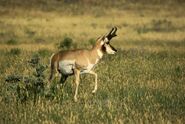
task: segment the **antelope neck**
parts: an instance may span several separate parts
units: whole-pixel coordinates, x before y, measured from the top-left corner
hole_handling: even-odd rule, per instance
[[[97,53],[99,57],[100,60],[103,56],[103,52],[99,49],[97,49]]]
[[[101,48],[99,48],[95,47],[95,48],[91,50],[93,57],[94,55],[97,59],[101,59],[103,56],[103,50],[102,52]]]

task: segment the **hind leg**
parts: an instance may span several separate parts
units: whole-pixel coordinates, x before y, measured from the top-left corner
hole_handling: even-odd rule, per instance
[[[57,70],[60,75],[60,84],[64,84],[68,76],[64,74],[62,74],[61,70],[58,68]]]
[[[61,74],[60,83],[62,84],[66,83],[65,82],[68,77],[69,76]]]

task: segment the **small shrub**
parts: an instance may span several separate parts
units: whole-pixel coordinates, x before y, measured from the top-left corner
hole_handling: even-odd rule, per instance
[[[39,64],[40,59],[38,54],[34,54],[30,60],[27,62],[30,63],[31,66],[34,67],[38,64]]]
[[[43,57],[46,57],[50,55],[52,53],[47,49],[40,49],[38,52],[39,55]]]
[[[14,55],[20,55],[21,53],[21,49],[17,48],[12,48],[9,52],[9,54]]]
[[[61,49],[67,49],[71,48],[71,47],[73,43],[73,42],[72,38],[68,37],[65,37],[59,44],[58,48]]]
[[[10,45],[14,45],[18,44],[18,41],[14,39],[11,39],[7,41],[6,44]]]
[[[94,38],[92,38],[88,40],[89,44],[93,46],[95,45],[96,41]]]
[[[165,32],[176,31],[177,30],[173,25],[171,21],[164,19],[162,20],[153,20],[147,25],[143,25],[143,26],[136,29],[139,34],[142,33],[153,32],[151,31],[160,32]]]
[[[15,83],[21,81],[22,77],[23,76],[17,75],[8,75],[5,79],[6,82],[10,82]]]
[[[39,56],[35,54],[31,59],[31,60],[28,61],[30,64],[34,69],[34,71],[32,75],[27,76],[23,75],[19,75],[15,74],[9,75],[6,77],[5,81],[9,83],[13,83],[16,84],[16,89],[17,97],[18,101],[25,102],[28,100],[33,100],[35,104],[36,100],[37,101],[38,96],[42,96],[40,95],[44,94],[44,90],[45,78],[44,72],[46,69],[48,67],[42,64],[41,64],[39,60],[40,60]]]

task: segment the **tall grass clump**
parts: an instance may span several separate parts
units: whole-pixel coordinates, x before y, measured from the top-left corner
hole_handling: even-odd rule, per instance
[[[11,45],[17,45],[18,43],[19,42],[15,39],[11,39],[7,41],[6,40],[6,44]]]
[[[21,49],[17,48],[13,48],[7,53],[10,55],[16,55],[17,56],[21,54]]]
[[[52,53],[47,49],[42,49],[38,50],[38,55],[40,55],[42,57],[47,57]]]

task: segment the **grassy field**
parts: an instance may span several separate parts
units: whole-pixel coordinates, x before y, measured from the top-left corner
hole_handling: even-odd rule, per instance
[[[72,0],[68,4],[59,0],[54,2],[47,0],[31,0],[30,3],[19,0],[14,1],[10,0],[7,1],[3,0],[0,3],[0,94],[0,124],[23,123],[107,123],[147,123],[165,124],[174,123],[180,124],[185,122],[185,23],[184,2],[180,0],[176,0],[165,3],[160,0],[152,0],[152,4],[150,3],[143,4],[143,1],[134,3],[126,1],[122,2],[119,0],[113,4],[110,0],[99,5],[101,2],[86,0],[80,0],[76,3]],[[90,48],[96,38],[110,30],[113,25],[118,27],[117,37],[110,43],[118,49],[118,53],[114,55],[105,55],[95,70],[98,74],[98,90],[96,94],[92,94],[94,78],[92,75],[81,75],[81,80],[79,88],[79,98],[77,103],[73,102],[74,89],[75,91],[74,77],[70,77],[66,82],[65,87],[60,87],[56,78],[49,89],[46,87],[49,74],[49,58],[53,53],[62,49],[67,49],[60,46],[68,38],[73,40],[71,49],[76,48]]]

